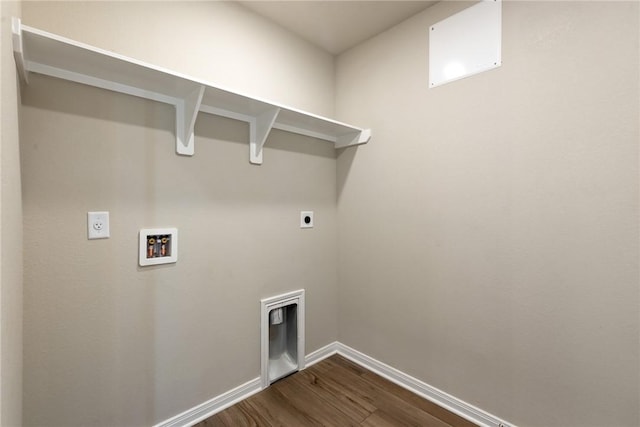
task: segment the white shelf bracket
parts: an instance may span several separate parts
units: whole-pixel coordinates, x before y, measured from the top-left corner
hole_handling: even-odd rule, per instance
[[[176,152],[181,155],[193,156],[194,152],[194,128],[195,122],[202,100],[205,89],[205,86],[201,85],[183,99],[178,100],[176,104]]]
[[[363,144],[367,143],[370,139],[371,135],[371,129],[363,129],[363,130],[339,136],[336,138],[335,147],[336,149],[351,146]]]
[[[263,147],[280,111],[280,108],[273,108],[256,117],[250,123],[250,163],[255,164],[262,164],[263,160]]]
[[[22,34],[21,27],[21,22],[19,18],[12,17],[12,42],[14,54],[14,57],[19,76],[23,82],[28,84],[28,71],[26,70],[25,63],[24,55]]]
[[[195,150],[194,128],[199,112],[218,115],[249,123],[250,131],[249,140],[250,164],[262,164],[264,147],[272,128],[333,142],[337,148],[368,143],[372,131],[306,112],[245,95],[150,64],[24,25],[16,17],[11,20],[12,40],[16,70],[23,84],[27,83],[31,73],[49,76],[159,102],[174,106],[176,115],[175,126],[176,150],[177,155],[193,156]]]

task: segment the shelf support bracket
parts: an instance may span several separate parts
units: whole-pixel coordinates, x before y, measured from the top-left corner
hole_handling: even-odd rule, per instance
[[[14,58],[19,76],[24,83],[28,84],[28,72],[25,66],[25,60],[24,55],[22,33],[21,26],[21,22],[19,18],[12,17],[12,43],[14,55]]]
[[[363,144],[367,143],[370,139],[371,135],[371,129],[363,129],[363,130],[339,136],[336,138],[335,147],[336,149],[341,148]]]
[[[254,118],[250,123],[250,163],[255,164],[262,164],[263,158],[263,147],[280,111],[280,108],[273,108]]]
[[[194,130],[195,122],[202,100],[205,88],[202,84],[183,99],[179,99],[176,104],[176,152],[181,155],[192,156],[194,153]]]

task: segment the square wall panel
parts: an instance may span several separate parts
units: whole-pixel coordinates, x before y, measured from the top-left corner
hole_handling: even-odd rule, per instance
[[[429,30],[429,88],[441,85],[501,66],[501,12],[502,4],[501,0],[484,0],[431,26]]]

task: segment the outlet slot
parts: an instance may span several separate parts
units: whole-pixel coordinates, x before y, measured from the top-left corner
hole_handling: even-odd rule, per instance
[[[300,228],[313,228],[314,224],[314,212],[312,211],[301,211],[300,218]]]

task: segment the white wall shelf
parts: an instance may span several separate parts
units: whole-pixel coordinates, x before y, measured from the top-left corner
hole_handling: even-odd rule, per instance
[[[65,38],[57,35],[23,25],[15,17],[12,22],[14,55],[19,74],[24,82],[28,83],[29,73],[38,73],[173,105],[176,110],[176,150],[178,154],[190,156],[194,154],[194,127],[198,111],[248,122],[250,126],[250,163],[262,164],[263,147],[272,128],[330,141],[338,148],[368,143],[371,134],[370,130],[360,128],[296,109],[231,91],[207,82]]]

